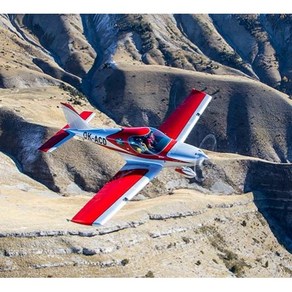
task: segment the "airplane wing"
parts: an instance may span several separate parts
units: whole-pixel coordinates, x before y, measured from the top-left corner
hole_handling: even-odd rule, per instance
[[[167,135],[171,138],[181,142],[184,142],[191,131],[208,105],[212,98],[212,97],[203,92],[198,91],[193,88],[189,95],[181,105],[163,122],[159,129],[161,131]]]
[[[88,225],[102,225],[107,221],[120,209],[141,190],[154,178],[158,175],[162,168],[162,165],[150,164],[141,165],[126,163],[122,169],[106,184],[103,187],[77,214],[73,217],[71,221],[76,223]]]

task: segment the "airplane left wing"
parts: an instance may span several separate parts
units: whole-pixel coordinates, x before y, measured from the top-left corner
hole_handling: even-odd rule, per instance
[[[184,142],[208,105],[212,98],[212,97],[203,92],[193,89],[189,95],[179,107],[167,118],[159,128],[159,130],[166,134],[171,138],[176,140],[180,142]]]
[[[162,168],[162,165],[150,164],[145,165],[141,164],[141,165],[126,163],[124,167],[86,204],[72,219],[71,221],[76,223],[88,225],[102,225],[107,221],[120,209],[141,190],[154,178],[158,175]]]

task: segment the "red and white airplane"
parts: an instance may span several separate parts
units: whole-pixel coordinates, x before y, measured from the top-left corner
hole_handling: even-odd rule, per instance
[[[206,108],[212,98],[205,93],[193,89],[181,105],[170,115],[158,129],[150,127],[129,127],[101,129],[102,128],[91,128],[88,123],[93,117],[95,113],[88,111],[84,111],[78,114],[70,104],[62,103],[64,113],[68,123],[50,139],[38,149],[44,152],[51,152],[76,135],[99,145],[118,152],[125,159],[126,163],[110,181],[104,185],[98,193],[72,218],[72,222],[88,225],[103,225],[121,208],[149,183],[153,179],[159,174],[163,167],[175,167],[177,171],[189,177],[195,177],[195,172],[188,166],[192,166],[199,160],[208,159],[207,155],[201,150],[184,142]]]

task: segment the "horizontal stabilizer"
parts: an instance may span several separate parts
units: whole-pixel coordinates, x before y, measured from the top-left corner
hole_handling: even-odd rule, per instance
[[[69,133],[64,129],[69,128],[67,124],[65,127],[60,130],[46,142],[39,148],[40,151],[47,152],[51,152],[73,137],[74,135],[73,133]]]
[[[69,104],[62,103],[63,109],[68,122],[63,128],[56,133],[46,142],[41,146],[38,150],[45,152],[52,152],[67,141],[72,138],[75,134],[66,131],[67,128],[68,130],[73,123],[73,126],[81,126],[81,128],[88,127],[88,122],[91,121],[95,114],[96,113],[94,113],[90,111],[84,111],[79,115],[71,105]],[[68,123],[71,122],[71,124]]]

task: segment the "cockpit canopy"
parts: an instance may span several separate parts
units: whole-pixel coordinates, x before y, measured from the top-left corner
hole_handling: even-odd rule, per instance
[[[129,137],[128,141],[130,146],[137,152],[143,154],[159,154],[168,144],[171,140],[170,138],[160,131],[154,128],[149,128],[149,132],[145,135],[138,135]]]

